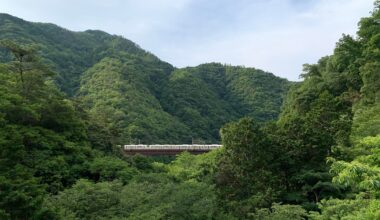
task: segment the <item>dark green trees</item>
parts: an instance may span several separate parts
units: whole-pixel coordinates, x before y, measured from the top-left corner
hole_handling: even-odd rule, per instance
[[[348,68],[343,72],[355,73],[356,78],[360,78],[360,86],[355,92],[352,110],[353,114],[351,131],[349,135],[349,143],[338,148],[342,153],[327,160],[331,163],[331,168],[330,172],[334,174],[333,183],[343,186],[349,192],[344,197],[337,199],[326,199],[320,203],[321,213],[315,213],[311,216],[315,219],[340,218],[351,219],[378,219],[380,216],[378,209],[379,205],[379,146],[380,148],[379,136],[380,132],[379,127],[379,78],[379,34],[380,32],[378,20],[380,18],[379,1],[376,1],[375,8],[370,17],[363,18],[359,24],[358,38],[349,41],[345,40],[340,44],[340,48],[352,48],[352,45],[359,45],[360,50],[344,49],[345,54],[351,54],[351,58],[348,63]],[[343,57],[342,50],[333,56]]]
[[[82,109],[89,112],[89,136],[91,144],[102,150],[110,150],[112,144],[138,143],[139,139],[143,143],[191,143],[192,138],[210,143],[220,142],[219,129],[226,123],[248,115],[261,122],[276,119],[279,113],[283,98],[289,86],[288,81],[254,68],[236,67],[213,63],[201,65],[197,67],[176,70],[173,66],[160,60],[153,55],[145,51],[129,40],[100,31],[72,32],[51,24],[33,23],[4,14],[0,14],[0,39],[11,39],[16,42],[24,44],[37,44],[41,50],[40,54],[44,63],[48,63],[57,74],[52,78],[57,84],[60,89],[70,97],[78,97]],[[0,50],[0,59],[4,62],[10,61],[9,53],[4,50]]]
[[[102,136],[113,144],[141,143],[178,143],[183,142],[187,143],[192,140],[188,128],[177,119],[163,110],[154,92],[162,86],[159,82],[152,82],[149,78],[158,77],[165,77],[166,73],[163,69],[156,67],[154,63],[143,61],[139,58],[120,55],[120,58],[105,58],[91,68],[86,71],[82,78],[79,96],[83,104],[83,108],[88,112],[89,120],[91,128],[89,133],[94,145],[103,145],[97,137]]]
[[[11,219],[24,219],[37,215],[42,201],[42,197],[46,191],[54,193],[73,183],[77,176],[81,175],[81,165],[87,157],[88,151],[88,146],[85,140],[86,134],[84,124],[75,112],[73,104],[63,96],[48,78],[51,74],[47,67],[40,62],[33,49],[8,42],[5,46],[10,49],[15,60],[5,64],[0,64],[0,151],[0,170],[1,186],[0,207]]]
[[[186,125],[190,128],[191,135],[195,138],[200,138],[206,141],[211,142],[220,141],[219,129],[225,124],[245,116],[249,116],[260,122],[264,122],[276,119],[278,117],[282,103],[283,97],[287,91],[290,83],[283,79],[275,77],[271,74],[253,68],[249,68],[223,65],[216,63],[210,63],[192,67],[186,68],[173,71],[163,89],[160,100],[165,111],[177,117]]]
[[[222,200],[227,210],[232,212],[238,216],[243,217],[250,212],[254,212],[256,208],[270,206],[272,202],[276,199],[280,185],[280,181],[276,174],[276,153],[276,148],[271,143],[266,135],[252,119],[244,118],[238,122],[229,124],[222,129],[222,141],[224,148],[219,159],[216,181],[219,196]]]

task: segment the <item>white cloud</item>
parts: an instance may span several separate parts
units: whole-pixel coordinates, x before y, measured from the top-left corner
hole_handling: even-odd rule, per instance
[[[66,28],[74,30],[99,29],[115,34],[121,35],[136,42],[159,57],[179,67],[199,64],[213,61],[261,68],[292,80],[296,80],[301,72],[302,64],[315,62],[322,56],[331,54],[336,42],[340,37],[342,33],[354,34],[357,29],[356,25],[360,17],[367,16],[372,8],[373,0],[144,0],[109,0],[97,1],[83,0],[79,1],[71,0],[52,0],[48,1],[40,0],[0,0],[1,11],[29,20],[55,23]]]
[[[331,54],[336,43],[343,33],[354,35],[357,29],[357,23],[361,17],[368,16],[372,6],[372,0],[321,0],[302,11],[296,10],[289,1],[283,1],[279,6],[275,7],[277,1],[271,1],[267,4],[260,5],[262,11],[269,14],[257,16],[249,15],[248,11],[257,11],[257,8],[246,8],[239,20],[248,22],[240,24],[240,29],[209,38],[194,45],[184,43],[166,45],[165,50],[157,52],[165,59],[180,66],[196,65],[205,62],[216,61],[238,65],[252,66],[263,69],[296,81],[302,70],[302,63],[316,63],[320,57]],[[256,19],[261,25],[257,26],[251,19]],[[250,24],[253,29],[248,29]]]

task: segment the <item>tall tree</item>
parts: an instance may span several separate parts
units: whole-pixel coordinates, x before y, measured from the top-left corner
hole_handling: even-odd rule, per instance
[[[65,98],[50,79],[51,72],[38,58],[37,54],[33,50],[23,49],[29,47],[10,43],[12,47],[11,51],[16,60],[9,63],[0,64],[0,177],[1,181],[0,188],[0,206],[11,219],[19,219],[38,218],[42,214],[40,209],[43,196],[48,192],[55,193],[74,183],[76,178],[82,174],[84,161],[91,153],[87,143],[84,124],[75,112],[75,108],[71,102]]]
[[[234,212],[237,216],[242,217],[260,207],[269,207],[276,197],[278,193],[278,179],[275,174],[274,159],[274,148],[270,143],[266,135],[262,132],[257,124],[251,118],[243,118],[240,121],[226,125],[221,132],[224,149],[219,159],[217,172],[216,183],[218,194],[221,199],[222,203],[226,210]]]

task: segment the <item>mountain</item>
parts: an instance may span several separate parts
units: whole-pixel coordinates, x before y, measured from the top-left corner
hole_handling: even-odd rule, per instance
[[[72,96],[78,88],[81,74],[105,57],[116,56],[120,53],[127,54],[134,57],[138,57],[147,61],[160,63],[165,65],[169,72],[174,68],[170,65],[160,61],[157,57],[143,50],[136,44],[119,36],[111,35],[101,31],[93,30],[89,30],[82,32],[76,32],[70,31],[53,24],[29,22],[7,14],[0,14],[0,39],[8,39],[16,41],[23,44],[38,44],[41,54],[54,69],[58,74],[57,81],[63,91]],[[5,57],[3,52],[1,58]]]
[[[30,22],[5,14],[0,14],[0,40],[8,39],[21,44],[35,44],[41,52],[44,63],[48,64],[56,73],[55,80],[60,89],[73,99],[77,100],[81,108],[88,113],[89,121],[89,136],[93,137],[93,145],[104,146],[104,140],[109,140],[110,144],[136,142],[140,141],[144,143],[189,143],[194,139],[210,142],[220,141],[219,132],[220,127],[226,123],[244,116],[251,116],[260,122],[264,122],[276,119],[280,112],[284,96],[292,83],[286,80],[258,69],[224,65],[217,63],[204,64],[196,67],[176,68],[144,50],[134,43],[120,36],[111,35],[101,31],[89,30],[82,32],[74,32],[51,24]],[[0,50],[0,61],[5,62],[12,59],[8,51]]]

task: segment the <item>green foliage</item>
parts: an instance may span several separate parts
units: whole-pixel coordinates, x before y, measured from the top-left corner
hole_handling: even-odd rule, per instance
[[[201,219],[224,218],[224,215],[218,212],[216,205],[216,198],[212,191],[212,187],[206,184],[195,182],[189,182],[177,183],[167,177],[163,174],[144,174],[135,178],[132,182],[127,185],[123,186],[118,182],[107,182],[93,183],[86,180],[79,180],[73,187],[62,192],[46,200],[45,207],[58,213],[57,219],[67,219],[68,216],[72,219],[170,219]]]
[[[101,182],[95,184],[87,180],[79,180],[73,187],[47,199],[44,204],[45,209],[51,210],[54,214],[56,219],[109,219],[119,216],[117,215],[127,214],[127,210],[125,210],[121,204],[120,195],[122,188],[122,184],[119,182]]]
[[[380,115],[378,114],[380,111],[380,104],[377,104],[373,105],[360,107],[359,106],[355,113],[353,120],[353,124],[352,128],[351,137],[352,142],[356,143],[362,139],[363,138],[370,136],[375,136],[380,133]]]
[[[242,118],[239,122],[226,125],[222,130],[222,140],[224,148],[218,161],[218,167],[216,181],[219,196],[223,202],[226,210],[231,211],[236,215],[242,217],[256,208],[263,207],[268,207],[276,198],[280,184],[280,179],[276,177],[276,163],[270,163],[274,158],[274,153],[276,149],[272,146],[266,135],[260,129],[256,123],[251,118]]]
[[[331,171],[336,176],[332,179],[335,182],[351,188],[355,192],[365,192],[371,195],[376,197],[380,195],[378,192],[380,188],[380,135],[374,137],[368,137],[362,140],[359,145],[355,147],[359,150],[355,152],[359,154],[354,160],[349,162],[343,161],[339,161],[331,158],[330,161],[332,162]]]
[[[187,152],[185,152],[177,156],[175,160],[168,164],[166,168],[168,174],[174,177],[179,180],[184,181],[190,181],[192,180],[212,184],[215,177],[215,173],[217,168],[216,159],[220,153],[220,150],[215,150],[208,153],[200,155],[193,155]]]
[[[271,74],[253,68],[235,67],[223,65],[215,63],[210,63],[191,68],[180,69],[172,72],[161,96],[162,105],[165,110],[181,119],[191,130],[191,135],[208,141],[219,141],[219,129],[226,123],[244,116],[250,116],[261,122],[276,119],[279,113],[282,102],[283,96],[287,91],[289,84],[286,80],[275,77]]]
[[[118,179],[124,184],[128,183],[137,173],[137,170],[129,166],[127,162],[115,157],[107,156],[102,157],[98,157],[93,160],[89,165],[89,170],[95,181],[112,181]]]
[[[42,52],[43,60],[52,65],[54,70],[58,73],[56,79],[62,90],[73,96],[79,87],[81,73],[105,57],[112,57],[121,54],[128,54],[134,56],[138,56],[145,60],[158,63],[158,65],[166,65],[159,62],[158,58],[140,48],[134,43],[119,36],[114,36],[101,31],[90,30],[83,32],[75,32],[64,29],[53,24],[49,24],[29,22],[20,19],[7,14],[0,14],[0,39],[10,39],[21,44],[38,44]],[[0,60],[4,62],[9,60],[9,55],[5,51],[1,51],[0,56]]]
[[[72,184],[84,170],[83,162],[90,157],[91,152],[86,141],[85,125],[75,112],[72,102],[66,99],[49,79],[50,71],[35,57],[34,51],[25,47],[12,45],[13,58],[20,59],[21,53],[28,54],[23,61],[14,61],[20,64],[17,69],[11,67],[14,63],[0,64],[0,113],[1,117],[0,130],[0,161],[1,195],[0,208],[12,219],[23,219],[38,216],[42,197],[46,192],[55,193]],[[22,70],[23,80],[18,76]]]
[[[149,175],[141,176],[123,189],[125,209],[130,212],[129,219],[211,219],[213,215],[217,215],[216,198],[212,191],[212,187],[204,183],[192,182],[185,182],[178,184],[176,184],[163,175],[151,174]]]
[[[112,151],[112,145],[131,143],[189,143],[195,138],[212,144],[220,141],[219,130],[224,124],[244,116],[249,115],[260,121],[266,121],[276,119],[279,113],[283,97],[288,88],[289,82],[262,71],[251,68],[234,67],[213,63],[191,68],[175,70],[173,66],[160,60],[130,41],[118,36],[113,36],[101,31],[72,32],[52,24],[32,23],[4,14],[0,14],[0,40],[11,40],[26,45],[32,44],[40,48],[43,63],[48,64],[57,74],[53,79],[66,94],[76,97],[78,104],[87,117],[88,137],[92,146],[103,151]],[[0,50],[0,61],[7,62],[11,60],[11,55],[5,50]],[[14,51],[25,51],[30,46],[20,47],[13,43],[6,46]]]
[[[362,77],[360,73],[363,59],[362,53],[363,43],[345,34],[337,44],[333,55],[321,58],[317,64],[304,64],[304,72],[301,76],[305,81],[292,87],[288,93],[280,118],[272,130],[277,130],[271,135],[275,142],[284,152],[281,169],[285,177],[286,192],[282,196],[282,200],[293,203],[300,203],[309,210],[318,210],[316,203],[325,198],[333,197],[340,198],[344,195],[344,188],[338,184],[331,183],[332,176],[329,172],[329,164],[325,163],[326,157],[333,156],[341,158],[350,157],[346,153],[352,141],[351,130],[354,119],[354,108],[361,99]]]
[[[350,220],[358,220],[356,219],[363,220],[372,220],[379,219],[380,215],[379,209],[380,207],[380,200],[369,200],[365,198],[357,198],[359,199],[351,200],[347,199],[343,200],[335,199],[325,200],[320,203],[319,206],[322,211],[321,213],[315,212],[310,213],[310,219],[321,220],[335,219]]]
[[[50,24],[31,23],[5,14],[0,14],[0,102],[0,219],[279,219],[379,219],[380,198],[380,89],[380,49],[379,1],[375,1],[375,9],[370,17],[361,19],[357,38],[345,35],[337,43],[333,54],[322,58],[315,64],[304,64],[303,82],[293,83],[254,68],[236,67],[214,63],[180,69],[176,69],[126,39],[99,31],[72,32]],[[189,143],[193,140],[204,142],[219,142],[219,128],[226,124],[221,131],[223,148],[202,155],[180,154],[175,159],[151,158],[139,155],[123,158],[117,145],[129,143]],[[289,88],[278,122],[269,122],[277,119],[284,97]],[[244,116],[252,117],[233,122]]]
[[[190,129],[189,138],[194,137],[213,142],[217,141],[219,138],[219,130],[222,125],[228,121],[232,121],[234,113],[228,103],[221,98],[204,81],[193,74],[185,70],[176,70],[171,74],[168,82],[164,87],[161,98],[165,110],[181,119]]]
[[[160,86],[152,82],[148,85],[149,79],[153,77],[166,76],[164,70],[156,68],[153,64],[143,63],[140,59],[122,56],[118,58],[105,58],[91,68],[83,75],[81,83],[80,95],[84,105],[84,109],[88,110],[89,114],[90,132],[90,137],[96,137],[103,136],[113,144],[128,143],[136,143],[140,140],[144,143],[177,143],[190,138],[188,128],[179,121],[178,119],[163,111],[159,102],[150,89]]]
[[[127,158],[130,165],[142,171],[147,172],[153,171],[154,168],[153,165],[154,160],[152,158],[148,157],[139,154],[135,154],[137,155],[130,156]]]
[[[360,45],[360,59],[353,60],[362,82],[362,86],[358,89],[361,98],[356,100],[352,109],[354,113],[350,138],[352,146],[341,148],[346,157],[328,159],[331,164],[331,172],[334,176],[332,181],[349,189],[345,199],[335,199],[323,200],[319,205],[322,213],[311,213],[311,219],[376,219],[380,218],[379,208],[380,166],[380,137],[378,111],[379,101],[379,79],[378,70],[379,64],[378,60],[379,56],[379,35],[380,31],[378,21],[380,15],[378,2],[376,0],[375,9],[370,17],[361,19],[358,32],[359,38],[356,42]]]
[[[0,174],[0,208],[1,206],[0,216],[4,219],[26,219],[33,216],[36,216],[40,209],[43,199],[45,187],[44,185],[39,184],[38,178],[33,177],[29,169],[21,165],[15,165],[11,171],[6,172],[2,169]]]
[[[223,124],[256,110],[259,102],[265,103],[277,99],[276,103],[271,105],[271,116],[259,118],[263,121],[274,119],[278,114],[282,99],[278,94],[285,94],[287,82],[283,80],[257,70],[245,73],[233,72],[233,67],[229,67],[218,64],[203,65],[192,69],[177,70],[167,76],[164,69],[160,69],[149,63],[143,63],[137,58],[124,55],[117,58],[105,58],[91,68],[82,76],[80,94],[84,104],[84,108],[88,109],[90,118],[90,130],[96,133],[90,133],[90,137],[104,136],[113,143],[124,143],[141,141],[145,143],[189,143],[192,138],[199,139],[214,143],[219,140],[219,129]],[[249,91],[236,91],[240,79],[233,78],[238,74],[245,75],[244,82],[250,78],[254,81],[245,87],[254,86],[258,88],[244,112],[240,106],[243,101],[238,96],[246,96]],[[217,81],[213,81],[212,73],[218,76],[219,72],[213,72],[213,68],[219,68],[222,72],[224,79],[219,77]],[[255,99],[269,93],[268,88],[275,86],[280,88],[269,96]],[[227,82],[229,77],[234,79],[234,85],[218,83],[222,80]],[[161,79],[152,82],[153,77]],[[264,81],[269,84],[261,85]],[[277,85],[270,85],[271,81]],[[209,74],[206,79],[204,74]],[[223,90],[225,94],[219,94]]]
[[[281,220],[285,219],[300,220],[306,219],[307,215],[307,213],[301,206],[295,205],[283,205],[276,203],[274,203],[270,209],[260,209],[255,212],[256,213],[250,214],[251,219],[268,220]]]

